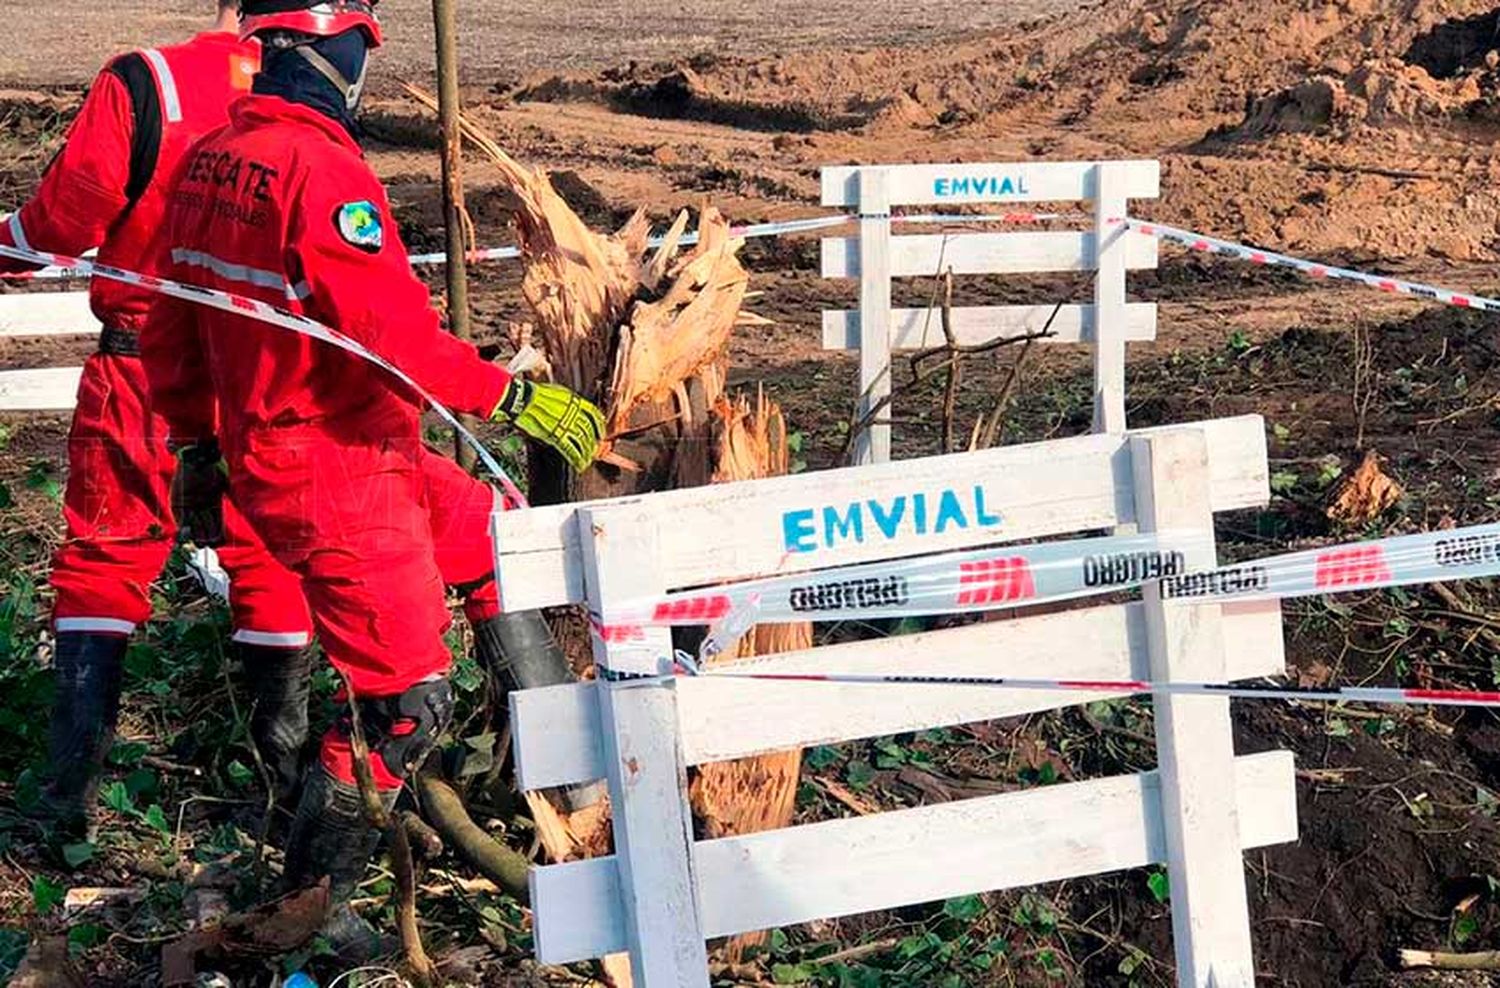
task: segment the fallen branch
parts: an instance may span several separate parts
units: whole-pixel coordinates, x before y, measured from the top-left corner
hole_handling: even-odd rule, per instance
[[[1445,970],[1496,971],[1500,969],[1500,951],[1485,951],[1469,953],[1453,953],[1403,949],[1399,956],[1400,964],[1403,969],[1414,969],[1419,968]]]
[[[363,731],[359,708],[352,685],[347,676],[340,670],[344,683],[351,720],[351,745],[353,752],[353,768],[364,805],[367,820],[374,826],[387,834],[397,897],[397,922],[406,962],[414,981],[422,988],[430,988],[438,982],[436,969],[425,950],[417,923],[415,904],[415,873],[410,844],[405,827],[399,824],[387,810],[376,786],[370,764],[370,751]]]
[[[998,338],[979,345],[961,345],[952,351],[946,346],[924,350],[912,355],[909,360],[914,372],[912,379],[902,386],[893,388],[852,425],[847,434],[841,456],[846,458],[859,435],[876,423],[881,413],[890,407],[897,398],[904,396],[955,365],[964,355],[991,351],[1008,345],[1025,344],[1054,335],[1050,330],[1050,317],[1048,327],[1038,332]],[[948,354],[948,359],[939,363],[919,368],[922,361],[941,354]]]
[[[420,804],[443,838],[464,860],[520,902],[529,903],[528,878],[531,865],[526,858],[493,838],[470,818],[457,792],[433,772],[423,771],[418,773],[415,785]]]
[[[955,361],[951,363],[947,381],[942,423],[943,435],[942,450],[944,454],[955,452],[954,436],[957,402],[962,373],[962,362]],[[953,351],[959,346],[952,323],[953,277],[951,268],[945,272],[943,305],[941,311],[941,325],[948,348]]]

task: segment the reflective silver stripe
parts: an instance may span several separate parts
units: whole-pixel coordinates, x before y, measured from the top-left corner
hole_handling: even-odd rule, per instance
[[[292,293],[293,289],[280,274],[267,270],[254,268],[225,260],[203,252],[182,248],[174,248],[172,252],[173,262],[181,264],[205,268],[223,278],[277,291],[289,298],[297,298]]]
[[[158,82],[165,121],[171,123],[181,122],[182,118],[182,110],[174,77],[165,58],[157,49],[144,49],[141,54],[146,58],[153,68]]]
[[[294,632],[280,633],[237,630],[232,637],[233,642],[263,647],[282,648],[300,648],[309,645],[312,638],[308,632]]]
[[[135,630],[136,626],[134,622],[111,618],[93,617],[76,617],[74,618],[57,618],[54,622],[55,631],[59,633],[73,632],[102,633],[129,635]]]
[[[312,291],[308,283],[304,280],[298,282],[294,285],[289,286],[287,293],[289,299],[300,301],[304,301],[311,296]]]
[[[32,250],[20,219],[19,212],[9,215],[9,228],[15,246],[23,250]]]

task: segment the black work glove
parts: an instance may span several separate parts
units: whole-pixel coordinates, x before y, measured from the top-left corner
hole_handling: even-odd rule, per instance
[[[172,483],[171,496],[172,511],[177,523],[181,540],[191,542],[201,548],[217,547],[225,542],[223,500],[228,488],[227,469],[216,439],[208,439],[177,449],[178,467]]]

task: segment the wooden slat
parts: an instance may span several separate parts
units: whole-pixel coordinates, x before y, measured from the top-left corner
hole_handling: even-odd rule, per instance
[[[678,680],[683,756],[689,766],[732,759],[801,745],[826,744],[1000,718],[1094,701],[1103,695],[1020,691],[981,687],[749,682],[703,677]],[[1047,676],[1082,679],[1145,678],[1149,669],[1144,614],[1141,604],[1107,606],[783,654],[759,660],[749,668],[776,673],[836,672],[874,674],[973,676]],[[593,682],[511,693],[513,740],[519,787],[532,790],[590,781],[606,774]],[[1224,613],[1227,676],[1238,679],[1282,673],[1285,666],[1279,601],[1236,604]]]
[[[99,333],[101,326],[89,308],[89,295],[85,292],[37,292],[0,295],[0,337],[19,337],[93,335]]]
[[[82,368],[45,368],[32,370],[0,371],[0,411],[47,411],[72,409],[75,404]]]
[[[1096,196],[1095,162],[1027,162],[1023,163],[878,166],[850,166],[823,168],[821,175],[822,203],[826,206],[853,207],[859,202],[858,184],[860,174],[877,168],[887,174],[892,205],[917,205],[998,202],[1062,202],[1092,199]],[[1152,159],[1116,162],[1124,170],[1126,194],[1131,199],[1157,198],[1160,193],[1160,164]]]
[[[890,246],[890,277],[924,277],[951,270],[954,275],[1039,273],[1093,270],[1096,266],[1096,235],[1092,232],[1067,231],[930,234],[891,237]],[[860,239],[855,237],[822,239],[822,276],[828,278],[861,278]],[[1122,236],[1128,270],[1154,269],[1158,263],[1158,239],[1131,230]]]
[[[1124,436],[1085,436],[1028,445],[668,492],[620,500],[655,519],[660,529],[665,584],[674,588],[1090,530],[1110,529],[1135,522],[1133,479]],[[495,519],[499,579],[505,608],[517,611],[584,601],[575,503],[506,513]],[[970,500],[968,514],[973,516],[975,488],[983,491],[986,511],[1002,515],[1000,526],[982,526],[972,517],[968,528],[918,532],[910,509],[890,539],[862,512],[863,540],[840,539],[837,530],[822,532],[812,552],[788,552],[786,532],[809,512],[821,528],[825,507],[837,513],[874,499],[888,507],[904,496],[908,509],[919,492],[931,507],[945,490]],[[1264,423],[1258,415],[1172,427],[1204,430],[1208,437],[1214,511],[1225,511],[1264,504],[1269,496]]]
[[[704,936],[717,937],[971,894],[1128,869],[1162,862],[1166,855],[1159,781],[1154,772],[1044,788],[697,843],[694,854]],[[602,956],[626,947],[614,857],[533,869],[532,892],[536,953],[542,963],[562,964]],[[1294,761],[1290,752],[1271,752],[1236,759],[1232,790],[1242,823],[1238,847],[1246,849],[1294,841],[1297,837]],[[1243,884],[1243,869],[1237,864],[1232,877]]]
[[[951,315],[955,338],[960,345],[979,345],[998,338],[1042,331],[1045,327],[1053,334],[1040,342],[1049,343],[1092,343],[1095,324],[1094,307],[1089,304],[1041,304],[953,308]],[[916,350],[944,344],[940,309],[894,309],[891,344],[892,352]],[[824,350],[860,350],[860,315],[858,311],[843,311],[825,311],[822,316]],[[1155,303],[1130,303],[1125,308],[1124,339],[1130,343],[1155,340],[1158,310]]]
[[[860,267],[868,276],[862,279],[859,291],[860,311],[865,315],[861,327],[860,358],[860,390],[857,407],[859,420],[864,420],[891,393],[890,348],[892,295],[891,284],[891,244],[890,204],[885,171],[877,169],[860,173],[859,237],[857,243]],[[890,411],[887,407],[855,439],[853,462],[860,464],[889,462],[891,449]]]
[[[598,742],[609,786],[612,828],[621,895],[617,898],[629,940],[620,948],[629,950],[635,982],[644,985],[709,987],[708,962],[692,866],[693,820],[687,797],[674,682],[639,685],[605,681],[593,693],[599,718]],[[638,527],[619,508],[582,511],[581,520],[595,535],[584,546],[593,609],[599,609],[601,601],[644,587],[661,591],[660,558],[652,531]],[[626,673],[658,671],[634,667],[632,652],[596,636],[593,641],[595,664],[602,670]],[[671,650],[670,629],[656,628],[645,631],[647,654]]]
[[[1255,980],[1245,876],[1239,840],[1243,828],[1235,800],[1229,799],[1223,781],[1232,776],[1235,757],[1229,699],[1221,697],[1162,696],[1153,698],[1154,721],[1179,986],[1186,988],[1209,988],[1213,985],[1253,985]],[[1138,521],[1141,532],[1212,529],[1213,515],[1206,479],[1208,451],[1201,435],[1181,433],[1132,439]],[[1212,682],[1225,680],[1230,631],[1224,627],[1220,604],[1181,605],[1161,600],[1159,585],[1146,585],[1143,596],[1151,679],[1173,682]],[[1212,548],[1187,549],[1189,569],[1204,570],[1217,565]]]
[[[1093,355],[1094,369],[1094,409],[1093,432],[1122,433],[1126,428],[1125,394],[1126,390],[1125,342],[1126,276],[1132,239],[1123,221],[1127,208],[1128,175],[1124,166],[1116,162],[1105,162],[1098,165],[1097,192],[1095,199],[1095,241],[1099,246],[1094,283],[1094,306],[1097,322]]]

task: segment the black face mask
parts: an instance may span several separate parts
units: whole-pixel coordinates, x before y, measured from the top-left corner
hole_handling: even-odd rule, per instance
[[[368,43],[363,30],[354,29],[332,37],[290,47],[268,44],[263,55],[262,69],[253,82],[254,93],[273,95],[314,108],[342,124],[352,136],[358,137],[360,132],[353,116],[363,92],[368,63]]]

